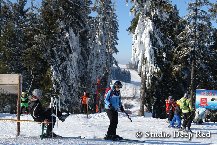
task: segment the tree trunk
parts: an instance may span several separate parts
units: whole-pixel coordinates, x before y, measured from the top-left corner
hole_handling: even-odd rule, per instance
[[[142,76],[141,74],[141,81],[140,96],[140,107],[139,114],[137,115],[142,116],[144,116],[144,109],[146,94],[146,70],[145,72],[141,72]]]

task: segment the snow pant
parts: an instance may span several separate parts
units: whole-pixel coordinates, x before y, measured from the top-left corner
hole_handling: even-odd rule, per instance
[[[188,127],[190,130],[192,120],[192,116],[191,112],[187,112],[189,113],[183,113],[183,120],[184,118],[183,123],[183,128],[184,128]]]
[[[114,110],[106,109],[106,112],[110,121],[110,123],[107,133],[107,135],[116,135],[116,130],[118,122],[118,112]]]
[[[25,106],[21,106],[21,114],[26,114],[24,113],[28,114],[29,110],[28,111],[28,107]]]
[[[181,119],[180,115],[175,114],[171,122],[170,121],[170,125],[173,127],[175,122],[177,121],[178,125],[177,126],[179,129],[181,126]]]
[[[47,118],[49,123],[50,122],[47,126],[47,129],[46,134],[48,134],[52,133],[56,120],[56,116],[53,116],[52,117],[52,113],[55,114],[56,115],[55,112],[56,114],[56,112],[54,109],[53,112],[51,108],[48,108],[48,109],[44,111],[44,115],[46,120]],[[57,117],[61,117],[62,115],[63,114],[59,111],[57,111],[57,113]]]

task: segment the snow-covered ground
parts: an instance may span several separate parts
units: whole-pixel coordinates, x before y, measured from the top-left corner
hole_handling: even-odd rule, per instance
[[[106,134],[109,123],[109,120],[105,112],[101,113],[94,114],[90,114],[87,119],[87,116],[83,114],[73,114],[68,117],[64,122],[58,121],[54,129],[55,133],[64,137],[68,137],[70,138],[54,139],[44,139],[42,140],[38,137],[41,133],[41,125],[37,123],[33,122],[21,122],[21,129],[20,136],[16,138],[16,122],[4,121],[0,121],[0,144],[6,145],[13,144],[13,145],[18,144],[45,144],[49,144],[53,145],[58,144],[84,145],[88,144],[93,145],[124,145],[137,144],[141,145],[152,144],[175,144],[173,145],[182,144],[194,145],[197,144],[203,145],[210,144],[217,144],[217,127],[216,123],[207,123],[200,125],[192,124],[192,130],[197,134],[189,134],[185,136],[180,134],[176,129],[168,128],[168,124],[165,119],[160,119],[152,118],[150,113],[146,113],[145,117],[140,117],[136,116],[136,112],[139,108],[138,97],[139,99],[140,78],[135,71],[130,70],[131,72],[132,83],[123,83],[123,87],[121,90],[121,92],[123,99],[122,101],[125,107],[129,107],[128,109],[133,113],[129,115],[132,119],[131,123],[124,113],[119,113],[119,122],[117,130],[117,134],[127,139],[136,139],[141,142],[121,142],[107,141],[98,138],[103,138]],[[0,114],[0,119],[16,119],[16,115],[12,114]],[[32,116],[26,115],[25,116],[21,116],[21,120],[32,120]],[[137,138],[136,135],[137,132],[142,132],[143,134],[142,138]],[[78,136],[85,137],[85,139],[74,139],[71,137],[76,137]],[[204,137],[201,137],[203,133]],[[121,66],[122,68],[125,66]]]
[[[6,144],[4,145],[15,144],[71,144],[75,145],[80,144],[84,145],[88,144],[95,145],[114,145],[137,144],[175,144],[173,145],[182,144],[217,144],[217,127],[215,123],[206,123],[202,125],[198,125],[192,124],[192,130],[196,133],[198,133],[183,137],[179,136],[177,130],[168,128],[168,124],[165,119],[158,119],[152,118],[148,115],[145,117],[140,117],[131,115],[132,121],[131,123],[128,118],[123,113],[119,113],[119,122],[117,130],[117,134],[125,138],[130,139],[136,139],[142,141],[140,142],[129,143],[125,142],[119,142],[100,140],[96,138],[103,138],[106,133],[109,124],[109,120],[106,113],[99,113],[95,114],[91,114],[87,119],[87,116],[83,114],[78,114],[70,115],[64,122],[58,121],[54,129],[54,132],[64,137],[72,137],[81,136],[86,138],[84,139],[75,139],[71,138],[55,139],[44,139],[42,140],[38,137],[41,133],[41,125],[37,123],[31,122],[21,122],[21,135],[18,137],[16,137],[16,122],[0,122],[0,144]],[[6,114],[0,114],[1,119],[4,118],[16,118],[16,115]],[[136,138],[136,133],[141,131],[144,135],[141,139]],[[27,116],[21,116],[21,119],[32,119],[31,116],[25,115]],[[204,133],[208,137],[198,137],[199,133]],[[171,137],[159,137],[163,134],[166,134]],[[152,134],[152,138],[147,136]],[[212,135],[209,138],[209,132]],[[191,137],[191,139],[188,138]]]

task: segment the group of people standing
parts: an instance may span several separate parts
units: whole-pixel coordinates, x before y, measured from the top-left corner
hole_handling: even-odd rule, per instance
[[[192,105],[192,101],[189,94],[185,93],[183,97],[179,100],[175,101],[172,97],[173,96],[169,96],[167,100],[166,101],[166,111],[168,116],[168,120],[170,124],[169,127],[176,128],[174,127],[179,128],[179,130],[185,131],[188,132],[192,132],[191,129],[191,123],[193,119],[194,115],[194,111]],[[173,125],[176,123],[174,122],[177,122],[177,126]],[[181,120],[183,119],[183,123],[180,122],[182,122]]]
[[[30,113],[32,117],[35,121],[43,123],[47,126],[47,131],[43,134],[43,138],[55,137],[59,137],[59,135],[56,135],[53,131],[54,126],[57,118],[63,122],[69,115],[69,113],[64,115],[63,116],[63,112],[61,112],[56,108],[51,108],[51,106],[46,108],[42,107],[41,101],[42,95],[42,90],[38,89],[34,89],[32,93],[32,96],[28,96],[25,92],[22,93],[21,100],[21,112],[24,113]],[[109,125],[107,133],[105,137],[106,140],[120,140],[123,138],[116,134],[116,132],[118,121],[118,111],[124,111],[121,101],[120,88],[122,88],[122,84],[120,81],[116,81],[113,85],[113,87],[109,89],[105,96],[104,100],[105,106],[105,110],[110,121],[110,125]],[[84,94],[81,99],[82,103],[83,112],[86,113],[87,111],[89,95],[88,93],[84,92]],[[53,114],[53,112],[57,112],[57,114]]]

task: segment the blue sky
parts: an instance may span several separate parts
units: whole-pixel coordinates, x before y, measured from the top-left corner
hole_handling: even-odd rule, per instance
[[[126,6],[126,0],[116,0],[116,10],[118,18],[119,25],[119,29],[118,38],[119,38],[117,47],[119,51],[120,52],[116,55],[114,55],[114,56],[119,63],[122,64],[127,64],[129,61],[130,63],[132,51],[131,50],[132,43],[132,39],[131,35],[125,30],[130,26],[130,21],[132,20],[133,16],[130,16],[129,13],[131,6],[130,2],[127,4],[130,6]],[[180,14],[180,16],[184,16],[187,14],[187,10],[186,10],[188,2],[192,1],[190,0],[171,0],[173,5],[175,5],[176,4]],[[213,2],[214,2],[214,0],[210,0]]]
[[[127,29],[130,25],[130,21],[131,21],[133,17],[131,13],[131,16],[129,11],[131,7],[131,5],[129,1],[127,7],[125,0],[117,0],[116,3],[116,12],[118,17],[119,29],[118,38],[119,38],[117,47],[119,51],[120,52],[116,55],[114,55],[114,56],[119,63],[122,64],[127,64],[131,59],[132,52],[131,48],[132,44],[132,37],[127,30]],[[177,6],[180,11],[180,15],[182,16],[186,14],[186,12],[187,0],[172,0],[173,5],[174,4],[177,4]]]

